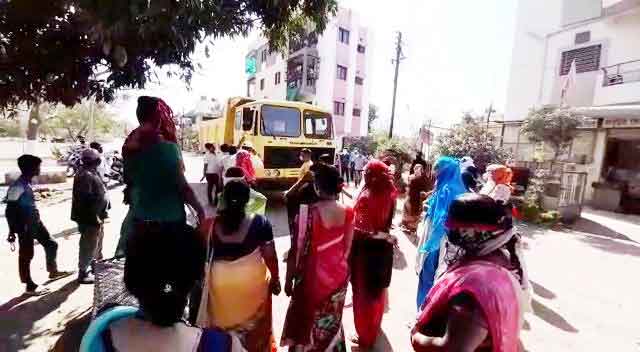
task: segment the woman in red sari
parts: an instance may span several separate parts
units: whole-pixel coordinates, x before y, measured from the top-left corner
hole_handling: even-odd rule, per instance
[[[357,200],[354,208],[355,214],[354,242],[351,261],[352,265],[352,275],[351,279],[353,294],[353,304],[355,324],[357,335],[354,341],[362,349],[369,349],[373,347],[380,331],[382,318],[385,310],[387,291],[391,278],[394,245],[396,240],[389,232],[395,211],[396,197],[397,193],[388,166],[384,163],[374,159],[367,164],[364,173],[365,185]]]
[[[336,167],[316,163],[312,168],[314,179],[314,186],[320,200],[312,205],[302,205],[297,220],[298,230],[292,237],[292,245],[287,260],[287,273],[285,293],[292,298],[287,313],[282,336],[281,346],[289,346],[289,351],[322,351],[341,352],[346,350],[342,325],[342,315],[349,278],[349,268],[348,261],[353,235],[353,210],[337,201],[343,182]]]

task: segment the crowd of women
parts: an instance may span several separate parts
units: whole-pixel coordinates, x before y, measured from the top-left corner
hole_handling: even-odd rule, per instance
[[[226,168],[216,216],[209,220],[185,179],[183,162],[176,141],[171,109],[159,98],[139,97],[137,113],[141,126],[132,132],[123,146],[129,212],[124,222],[117,254],[126,256],[124,282],[127,289],[139,301],[139,308],[116,306],[105,310],[93,321],[83,340],[81,351],[277,351],[272,324],[272,296],[283,292],[291,298],[279,344],[291,351],[346,351],[342,314],[349,284],[352,288],[356,335],[351,338],[363,350],[372,349],[380,333],[391,277],[396,238],[390,234],[398,193],[389,164],[372,158],[363,169],[363,184],[352,208],[338,201],[344,183],[338,170],[324,157],[314,164],[307,157],[301,181],[308,185],[295,187],[287,197],[295,200],[294,190],[313,190],[313,200],[298,203],[291,224],[291,246],[286,258],[286,278],[281,282],[272,226],[264,214],[264,206],[254,206],[263,196],[251,188],[253,179],[249,156]],[[409,231],[416,231],[419,238],[417,306],[419,314],[410,339],[416,351],[474,351],[484,349],[495,351],[516,351],[522,314],[526,308],[527,276],[509,209],[510,169],[500,165],[488,166],[488,180],[478,193],[465,184],[460,160],[441,156],[432,167],[425,161],[413,164],[402,224]],[[185,204],[196,212],[199,226],[194,228],[186,224]]]

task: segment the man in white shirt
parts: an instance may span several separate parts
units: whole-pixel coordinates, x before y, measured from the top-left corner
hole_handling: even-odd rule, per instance
[[[233,145],[222,145],[225,147],[225,151],[226,155],[222,158],[222,167],[223,169],[222,174],[224,175],[229,168],[237,166],[236,161],[236,159],[237,147]]]
[[[364,154],[360,153],[357,150],[356,153],[355,157],[353,161],[354,165],[355,175],[354,182],[355,180],[355,186],[358,187],[362,181],[363,171],[368,161]]]
[[[213,206],[217,206],[217,195],[220,191],[221,159],[220,155],[216,154],[215,146],[211,143],[206,143],[205,148],[207,151],[204,158],[203,179],[207,179],[207,193],[209,204]],[[212,193],[215,186],[215,198]]]

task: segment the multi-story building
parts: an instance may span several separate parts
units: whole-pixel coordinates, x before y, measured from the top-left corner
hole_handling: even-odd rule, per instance
[[[298,42],[291,42],[285,55],[279,52],[270,52],[267,40],[261,39],[251,46],[246,57],[247,95],[256,98],[303,101],[317,105],[333,113],[334,123],[334,136],[338,140],[345,136],[357,136],[366,135],[366,126],[368,111],[368,95],[369,79],[367,61],[370,50],[367,44],[371,42],[367,28],[362,25],[358,15],[352,10],[341,8],[320,36],[310,35]]]
[[[519,131],[519,125],[531,108],[553,105],[558,106],[562,103],[578,114],[588,118],[569,152],[564,156],[566,160],[577,164],[576,168],[588,174],[586,196],[591,199],[594,193],[593,183],[596,188],[608,184],[618,184],[628,196],[640,198],[640,0],[520,0],[505,114],[505,123],[501,126],[502,144],[513,151],[517,161],[529,161],[543,149],[534,147]],[[562,99],[563,85],[574,61],[576,66],[576,73]]]

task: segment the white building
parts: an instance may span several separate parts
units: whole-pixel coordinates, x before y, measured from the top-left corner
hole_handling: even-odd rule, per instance
[[[591,199],[594,193],[593,182],[622,185],[624,196],[640,199],[640,0],[520,0],[505,114],[505,127],[502,132],[504,145],[512,149],[518,161],[530,161],[534,154],[534,148],[525,137],[518,133],[519,122],[525,118],[530,108],[561,104],[562,84],[574,60],[577,68],[575,83],[568,91],[564,102],[576,112],[586,117],[592,118],[574,142],[567,159],[578,164],[577,169],[588,173],[586,196]]]
[[[371,41],[367,28],[362,25],[358,15],[352,10],[341,8],[336,16],[329,23],[325,31],[318,37],[310,34],[302,43],[290,43],[288,53],[285,57],[280,52],[270,52],[267,41],[262,39],[252,45],[246,57],[247,67],[247,95],[251,97],[284,100],[296,100],[315,104],[333,113],[334,121],[334,135],[336,139],[346,136],[359,136],[366,135],[369,96],[368,87],[370,86],[367,61],[367,57],[371,51],[368,45]]]

